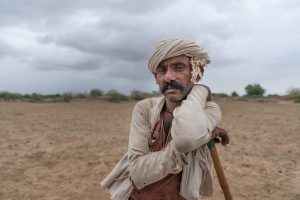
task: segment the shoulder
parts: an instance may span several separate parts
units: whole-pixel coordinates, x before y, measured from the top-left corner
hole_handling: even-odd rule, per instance
[[[160,98],[148,98],[140,101],[136,103],[136,104],[134,107],[132,117],[133,121],[138,120],[142,120],[151,121],[151,120],[153,117],[153,111],[157,109],[162,101],[163,101],[163,97],[158,97]]]
[[[159,104],[163,99],[163,97],[158,97],[154,98],[149,98],[142,100],[138,102],[137,103],[134,108],[134,110],[148,110],[148,111]]]

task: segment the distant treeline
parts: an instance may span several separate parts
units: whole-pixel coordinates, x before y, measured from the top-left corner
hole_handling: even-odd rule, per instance
[[[298,88],[292,88],[288,89],[287,94],[288,95],[281,96],[277,94],[270,94],[266,96],[264,96],[264,95],[266,91],[260,84],[254,83],[252,84],[248,84],[245,88],[245,90],[246,94],[242,96],[238,96],[240,95],[235,91],[230,94],[232,95],[229,95],[225,93],[213,93],[212,95],[216,97],[226,98],[227,97],[232,97],[241,100],[251,100],[255,99],[257,101],[268,101],[271,99],[291,100],[292,100],[296,103],[300,103],[300,89]]]
[[[69,102],[74,99],[96,99],[109,101],[114,102],[133,100],[141,100],[146,98],[162,96],[159,92],[155,91],[149,92],[144,92],[137,90],[133,90],[130,95],[126,95],[121,93],[116,90],[113,89],[107,92],[103,92],[102,90],[98,89],[94,89],[89,92],[90,93],[84,92],[86,93],[81,93],[67,92],[62,94],[56,93],[58,94],[41,94],[37,93],[27,94],[23,95],[19,93],[5,92],[0,92],[0,100],[5,101],[13,101],[11,100],[17,101],[17,100],[21,101],[41,103],[52,102]]]
[[[61,94],[41,94],[37,93],[27,94],[23,95],[18,93],[4,92],[0,92],[0,100],[5,101],[17,100],[29,102],[69,102],[74,99],[96,99],[108,101],[112,102],[116,102],[132,100],[140,100],[152,97],[157,97],[162,95],[159,91],[145,92],[139,90],[135,90],[131,91],[130,95],[126,95],[119,92],[113,89],[107,92],[104,92],[100,89],[94,89],[87,93],[77,93],[69,92]],[[240,96],[235,90],[231,94],[223,93],[212,93],[212,96],[218,98],[231,98],[239,100],[248,100],[254,99],[260,101],[267,101],[270,99],[279,98],[285,100],[293,100],[297,103],[300,103],[300,88],[290,88],[285,96],[282,96],[275,94],[264,96],[266,90],[258,84],[254,83],[255,84],[250,84],[245,87],[246,95]]]

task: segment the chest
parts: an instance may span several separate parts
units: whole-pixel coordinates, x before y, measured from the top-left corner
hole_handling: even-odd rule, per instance
[[[173,116],[169,116],[161,113],[160,120],[155,124],[153,132],[151,134],[149,145],[150,151],[158,151],[165,147],[172,139],[171,134],[170,132],[173,119]]]

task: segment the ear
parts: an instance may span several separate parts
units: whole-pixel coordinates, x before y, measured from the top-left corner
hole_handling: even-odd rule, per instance
[[[154,75],[156,82],[157,85],[158,83],[157,76],[156,72]]]

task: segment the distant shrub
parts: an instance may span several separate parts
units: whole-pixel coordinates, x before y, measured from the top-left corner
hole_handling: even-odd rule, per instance
[[[103,96],[103,94],[102,90],[98,89],[92,89],[90,92],[90,96],[94,98]]]
[[[88,95],[85,93],[77,93],[72,96],[75,98],[86,98]]]
[[[113,89],[109,91],[105,94],[105,98],[109,101],[113,102],[126,101],[128,100],[128,96],[125,95],[120,93],[117,91]]]
[[[239,94],[235,91],[234,90],[231,94],[232,97],[239,97]]]
[[[26,100],[30,100],[31,96],[30,94],[26,94],[22,96],[24,97],[23,98]]]
[[[73,98],[73,96],[74,94],[70,92],[65,92],[67,93],[64,93],[61,97],[60,101],[65,102],[70,102]]]
[[[268,96],[266,97],[272,98],[276,97],[274,98],[279,97],[281,96],[277,94],[276,94],[268,94]]]
[[[133,90],[132,92],[131,90],[130,98],[133,100],[141,100],[147,98],[147,93],[139,91],[140,90]]]
[[[42,102],[42,101],[44,98],[45,97],[41,94],[36,93],[32,93],[29,97],[29,100],[32,102]]]
[[[70,102],[72,99],[74,94],[70,92],[69,93],[59,94],[48,94],[46,95],[35,93],[23,95],[25,101],[26,100],[30,102],[37,103],[48,103],[65,102]]]
[[[289,89],[288,93],[291,97],[292,96],[293,99],[295,103],[300,103],[300,88],[292,88],[290,89]]]
[[[61,96],[61,94],[57,94],[59,93],[55,94],[48,94],[43,96],[46,98],[50,98],[51,99],[56,98],[60,98]]]
[[[228,94],[224,93],[212,93],[212,96],[217,97],[222,97],[220,98],[228,97]]]
[[[300,92],[298,95],[297,93],[294,97],[294,102],[296,103],[300,103]]]
[[[247,96],[258,97],[262,97],[264,94],[266,90],[263,88],[262,87],[260,84],[254,83],[252,84],[248,84],[245,88],[245,89]]]
[[[0,99],[7,100],[11,100],[22,99],[23,97],[22,95],[18,93],[4,92],[0,92]]]
[[[150,93],[145,93],[147,94],[147,98],[154,97],[158,97],[162,96],[162,93],[158,91],[153,91]]]
[[[133,100],[141,100],[143,99],[157,97],[162,96],[162,94],[160,92],[156,91],[148,92],[144,92],[137,90],[133,90],[131,93],[130,98]]]

